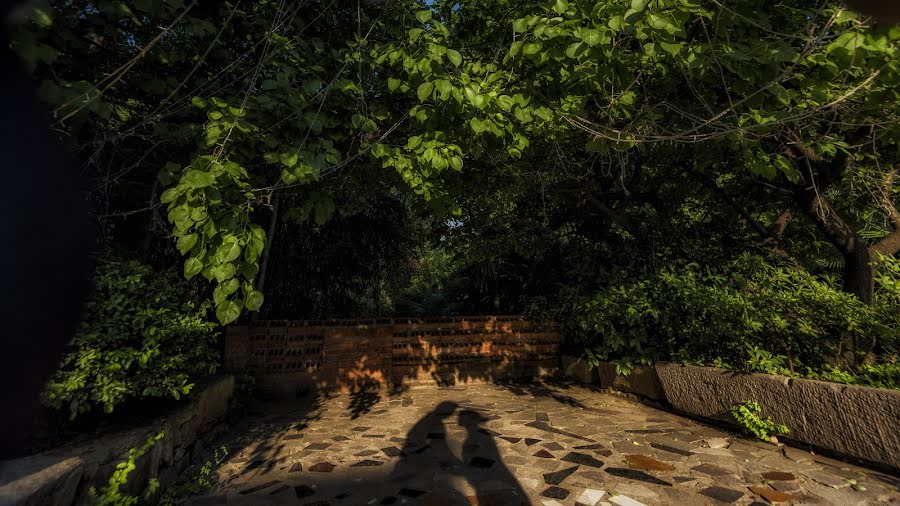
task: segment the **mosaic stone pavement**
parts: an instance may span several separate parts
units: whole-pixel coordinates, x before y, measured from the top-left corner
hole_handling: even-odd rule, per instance
[[[467,505],[472,506],[533,505],[638,506],[642,504],[712,505],[813,504],[900,504],[900,479],[796,449],[755,441],[625,399],[577,386],[557,385],[504,386],[476,385],[464,387],[412,389],[394,396],[367,394],[334,397],[265,406],[265,415],[247,417],[225,437],[230,456],[219,468],[219,483],[206,496],[190,501],[194,506],[275,504],[296,505]]]

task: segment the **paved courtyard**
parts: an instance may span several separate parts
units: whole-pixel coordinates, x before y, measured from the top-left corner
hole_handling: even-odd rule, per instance
[[[756,441],[612,395],[603,394],[580,386],[552,385],[480,386],[411,389],[391,397],[385,393],[312,399],[265,406],[264,414],[246,417],[222,441],[230,453],[219,469],[219,482],[207,496],[192,500],[195,506],[220,504],[361,505],[465,505],[474,506],[529,505],[675,505],[792,503],[797,504],[900,504],[900,479],[797,449]]]

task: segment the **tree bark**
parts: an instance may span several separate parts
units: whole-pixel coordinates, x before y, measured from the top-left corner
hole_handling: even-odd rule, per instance
[[[898,211],[891,197],[895,181],[900,171],[900,166],[895,166],[886,176],[881,189],[881,205],[893,225],[894,229],[892,233],[882,239],[870,248],[870,254],[877,263],[880,259],[880,255],[887,256],[892,256],[900,251],[900,211]]]
[[[797,189],[794,193],[794,199],[801,211],[814,222],[817,227],[844,257],[844,291],[855,295],[866,304],[871,304],[873,299],[874,285],[873,269],[869,250],[865,242],[856,232],[839,214],[822,194],[830,183],[836,178],[842,168],[830,167],[824,173],[825,177],[815,180]],[[845,160],[832,163],[845,163]]]
[[[273,199],[272,211],[266,237],[266,243],[260,259],[260,267],[257,284],[257,290],[264,293],[264,288],[266,280],[269,261],[271,250],[275,237],[278,215],[278,196],[276,195]],[[254,312],[252,319],[255,320],[258,318],[259,312]]]

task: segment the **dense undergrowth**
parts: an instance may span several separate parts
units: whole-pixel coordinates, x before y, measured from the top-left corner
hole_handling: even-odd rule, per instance
[[[570,335],[583,344],[591,361],[612,360],[624,371],[636,364],[648,364],[661,360],[710,365],[738,370],[797,376],[851,384],[859,384],[889,388],[900,388],[900,366],[897,362],[900,347],[900,263],[895,259],[886,259],[877,277],[874,304],[865,304],[852,295],[840,291],[833,278],[816,276],[794,265],[774,263],[761,256],[745,253],[725,265],[713,268],[692,264],[664,267],[657,271],[633,273],[628,282],[606,288],[593,296],[577,299],[571,308],[573,320],[567,329]]]

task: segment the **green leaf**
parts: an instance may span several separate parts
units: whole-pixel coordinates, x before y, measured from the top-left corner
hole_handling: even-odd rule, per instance
[[[568,8],[568,1],[566,0],[556,0],[556,1],[553,8],[554,11],[561,14],[565,12]]]
[[[683,43],[677,42],[678,43],[661,42],[659,43],[663,50],[673,55],[676,55],[680,53],[683,47]]]
[[[201,97],[197,96],[193,96],[191,100],[191,103],[195,106],[199,108],[204,108],[208,105],[207,104],[206,100]]]
[[[542,43],[528,43],[523,46],[522,50],[523,54],[532,55],[538,53],[542,48]]]
[[[587,44],[592,47],[600,43],[602,39],[602,34],[599,30],[595,29],[583,29],[580,34],[580,38]]]
[[[420,28],[413,28],[408,31],[408,35],[410,42],[415,42],[421,35],[424,31]]]
[[[452,86],[448,80],[440,79],[435,82],[435,86],[437,90],[441,93],[442,99],[448,98],[452,88]]]
[[[180,181],[195,189],[208,187],[214,184],[216,180],[215,176],[208,172],[196,170],[188,170],[182,177]]]
[[[501,108],[505,111],[510,111],[515,104],[513,98],[507,95],[502,95],[498,98],[498,102]]]
[[[620,31],[623,27],[625,23],[624,17],[620,15],[610,18],[607,24],[612,30]]]
[[[220,245],[216,252],[216,257],[220,263],[230,262],[238,258],[241,252],[241,248],[236,239],[235,240],[227,241]]]
[[[526,18],[521,18],[513,21],[513,31],[516,33],[521,33],[525,32],[528,28],[528,22]]]
[[[224,301],[224,302],[216,306],[216,316],[221,325],[227,325],[235,321],[240,316],[241,306],[234,301]]]
[[[426,23],[432,19],[432,12],[429,10],[421,10],[414,13],[417,20],[423,23]]]
[[[244,301],[244,305],[247,310],[252,311],[258,311],[260,308],[264,300],[264,296],[262,292],[254,290],[247,294]]]
[[[388,78],[388,87],[389,91],[394,91],[401,85],[401,81],[397,79],[392,78]]]
[[[417,95],[420,102],[424,102],[430,97],[433,90],[433,83],[429,82],[425,82],[420,85],[417,90]]]
[[[210,120],[217,120],[222,119],[223,115],[220,111],[214,110],[213,111],[209,111],[207,115]]]
[[[189,251],[194,247],[198,240],[198,236],[196,233],[192,233],[183,236],[178,239],[177,244],[177,248],[182,255],[186,254]]]
[[[322,81],[319,79],[312,79],[305,82],[302,86],[304,92],[308,95],[312,95],[319,90],[322,86]]]
[[[419,136],[414,136],[409,138],[407,143],[405,148],[409,150],[413,150],[417,147],[422,144],[422,138]]]
[[[632,9],[639,12],[644,10],[648,4],[649,4],[650,0],[632,0],[631,5],[631,9]]]
[[[167,204],[172,202],[180,195],[180,191],[176,188],[169,188],[163,192],[160,196],[160,203]]]
[[[184,274],[185,278],[189,279],[199,273],[203,268],[203,263],[198,257],[192,257],[185,261],[184,268]]]
[[[463,167],[463,162],[461,158],[456,156],[452,156],[449,161],[449,164],[452,169],[456,171],[461,171]]]
[[[230,263],[224,263],[218,266],[214,271],[215,277],[218,282],[221,283],[225,281],[234,277],[236,272],[235,264],[228,262]]]
[[[460,52],[453,49],[447,49],[447,56],[449,60],[454,66],[459,67],[462,62],[462,56]]]

